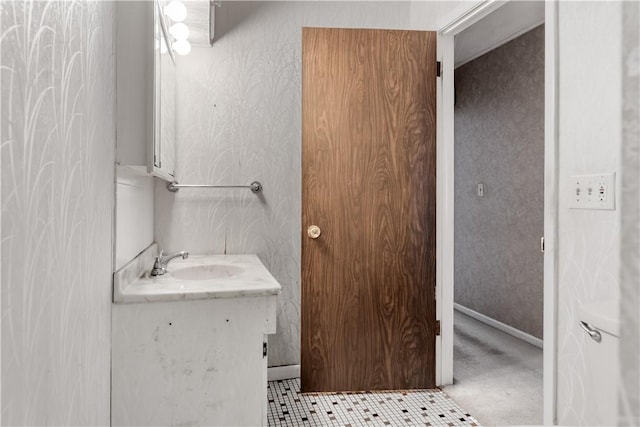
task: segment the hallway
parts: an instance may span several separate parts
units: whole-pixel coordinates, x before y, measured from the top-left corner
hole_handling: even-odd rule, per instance
[[[473,414],[482,425],[542,425],[542,372],[543,351],[538,348],[477,321],[456,311],[454,323],[454,384],[443,388],[445,392],[460,405]]]

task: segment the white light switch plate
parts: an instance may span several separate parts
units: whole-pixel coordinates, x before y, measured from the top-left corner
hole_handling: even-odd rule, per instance
[[[570,197],[570,209],[615,210],[615,173],[606,173],[608,174],[586,175],[580,175],[572,176],[568,197]]]

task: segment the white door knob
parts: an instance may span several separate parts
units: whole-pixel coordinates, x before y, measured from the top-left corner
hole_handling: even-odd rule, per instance
[[[317,239],[320,235],[321,233],[321,229],[316,225],[310,225],[312,226],[308,227],[307,232],[308,236],[313,239]]]

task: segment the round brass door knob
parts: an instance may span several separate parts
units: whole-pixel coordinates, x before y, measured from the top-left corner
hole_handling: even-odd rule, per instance
[[[314,225],[310,225],[312,226],[308,227],[307,232],[308,236],[313,239],[317,239],[320,235],[321,234],[321,230],[318,226]]]

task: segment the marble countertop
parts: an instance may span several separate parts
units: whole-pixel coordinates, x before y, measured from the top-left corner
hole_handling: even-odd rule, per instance
[[[280,285],[262,263],[256,255],[193,255],[184,260],[178,259],[169,262],[166,275],[151,277],[147,274],[128,284],[122,283],[114,287],[114,303],[131,303],[221,298],[251,297],[277,295],[281,289]],[[212,278],[199,278],[205,277],[212,271]]]

